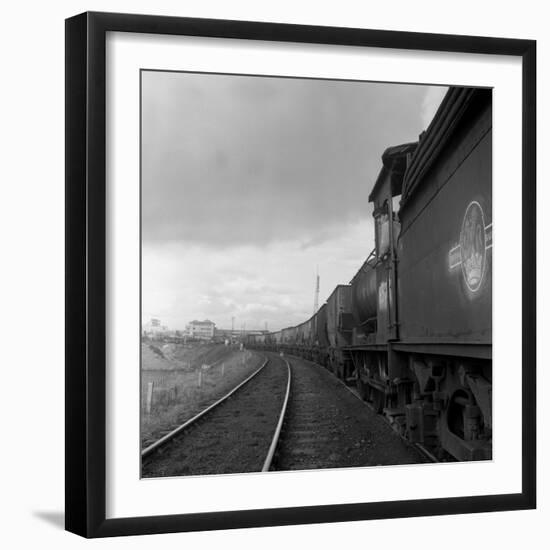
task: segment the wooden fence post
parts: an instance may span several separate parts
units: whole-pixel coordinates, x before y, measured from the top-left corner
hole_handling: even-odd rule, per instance
[[[152,404],[153,392],[154,382],[149,382],[148,385],[147,391],[146,406],[146,410],[147,414],[151,414]]]

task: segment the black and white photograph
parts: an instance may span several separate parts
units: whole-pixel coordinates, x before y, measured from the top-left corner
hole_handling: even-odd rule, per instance
[[[3,378],[2,539],[4,548],[85,550],[102,538],[102,549],[333,550],[361,548],[470,550],[544,548],[550,520],[550,476],[541,475],[550,455],[550,369],[544,367],[546,327],[549,321],[550,219],[550,165],[540,153],[550,150],[550,36],[543,3],[527,0],[495,11],[495,4],[469,0],[447,6],[435,0],[368,2],[173,0],[27,2],[6,4],[2,36],[3,98],[2,292]]]
[[[140,442],[141,478],[152,478],[371,467],[493,460],[492,279],[493,92],[491,88],[367,81],[157,70],[140,70],[141,301],[140,338]]]

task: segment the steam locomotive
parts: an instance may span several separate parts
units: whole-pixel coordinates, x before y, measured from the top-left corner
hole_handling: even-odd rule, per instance
[[[249,346],[303,357],[327,368],[350,385],[354,384],[359,394],[377,413],[382,414],[399,434],[439,457],[453,457],[458,460],[484,460],[492,457],[492,94],[489,89],[455,87],[449,89],[430,125],[417,142],[390,147],[382,154],[382,166],[369,197],[372,204],[375,229],[375,246],[349,284],[338,285],[316,314],[298,326],[250,337]]]

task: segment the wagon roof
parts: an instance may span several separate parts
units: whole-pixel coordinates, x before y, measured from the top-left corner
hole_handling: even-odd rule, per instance
[[[338,284],[334,289],[327,299],[327,302],[329,302],[333,297],[335,295],[343,288],[351,288],[351,284]]]

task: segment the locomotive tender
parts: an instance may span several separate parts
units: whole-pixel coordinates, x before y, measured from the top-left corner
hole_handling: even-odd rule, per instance
[[[384,415],[396,431],[412,442],[420,444],[439,457],[450,455],[459,460],[484,460],[492,457],[492,94],[488,89],[450,88],[430,125],[417,142],[388,148],[382,156],[382,167],[370,195],[375,226],[375,247],[348,285],[338,285],[316,314],[300,325],[249,339],[250,346],[296,355],[325,366],[348,383],[355,383],[358,393],[379,413]]]

